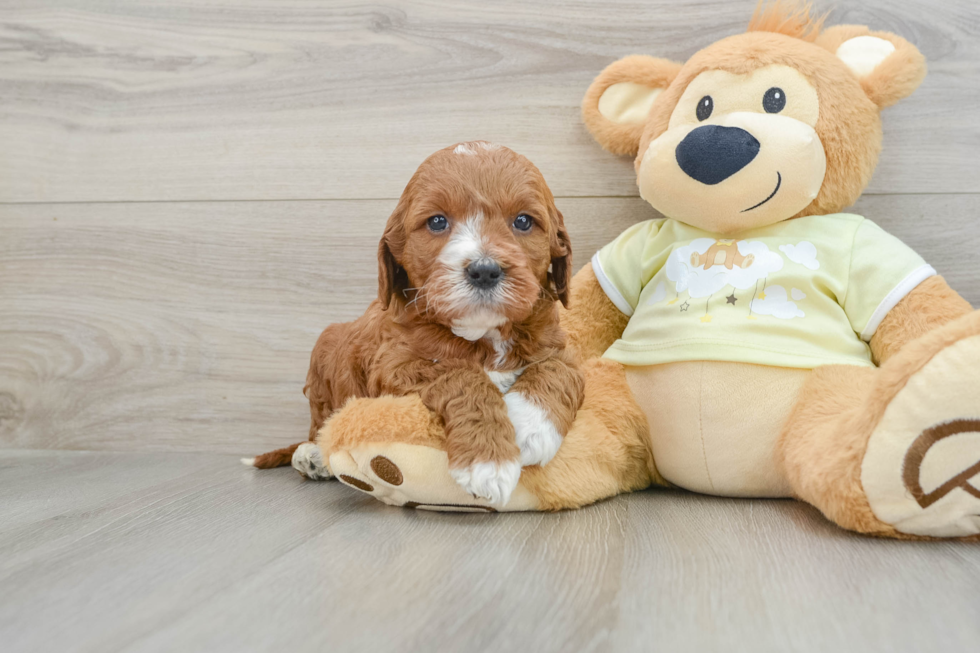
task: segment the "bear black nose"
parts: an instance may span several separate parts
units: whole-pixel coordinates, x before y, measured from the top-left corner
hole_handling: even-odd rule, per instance
[[[499,283],[503,275],[500,265],[494,260],[487,258],[482,258],[469,264],[466,269],[466,272],[469,283],[478,289],[485,290],[492,288]]]
[[[715,125],[705,125],[692,130],[677,146],[675,154],[678,165],[690,177],[707,185],[714,185],[728,178],[746,166],[757,156],[761,144],[748,132],[740,128]]]

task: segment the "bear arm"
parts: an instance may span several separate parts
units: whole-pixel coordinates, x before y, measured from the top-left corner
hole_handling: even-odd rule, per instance
[[[600,356],[617,340],[621,337],[630,318],[622,313],[605,294],[594,272],[590,261],[573,278],[571,285],[571,296],[568,310],[561,309],[561,325],[567,334],[570,349],[582,360]]]
[[[908,343],[931,331],[972,311],[970,304],[950,287],[942,276],[934,276],[925,280],[901,300],[884,318],[870,341],[870,345],[874,362],[880,366]]]

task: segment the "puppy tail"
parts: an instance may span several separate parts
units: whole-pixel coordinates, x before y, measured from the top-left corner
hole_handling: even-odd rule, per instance
[[[260,469],[268,469],[283,466],[291,466],[292,456],[295,451],[302,443],[298,443],[293,445],[262,454],[253,458],[242,458],[241,461],[244,465],[254,467]]]

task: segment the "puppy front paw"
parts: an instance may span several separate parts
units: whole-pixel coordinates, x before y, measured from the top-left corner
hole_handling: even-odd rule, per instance
[[[315,443],[311,442],[307,442],[299,445],[293,454],[291,462],[292,467],[305,477],[316,481],[329,479],[333,476],[325,464],[319,446]]]
[[[506,505],[518,483],[521,471],[521,463],[516,460],[496,463],[490,461],[474,463],[467,467],[458,469],[450,469],[450,474],[457,483],[471,495],[488,500],[492,505],[501,506]]]
[[[508,416],[515,429],[517,444],[520,450],[520,461],[522,466],[544,465],[551,461],[561,445],[563,438],[545,411],[519,392],[505,394],[504,399],[507,406]]]

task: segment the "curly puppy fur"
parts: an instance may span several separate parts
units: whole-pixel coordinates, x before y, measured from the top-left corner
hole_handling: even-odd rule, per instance
[[[451,470],[484,462],[516,461],[519,453],[503,392],[518,392],[544,412],[562,437],[567,431],[583,398],[584,383],[559,327],[558,301],[567,305],[572,253],[563,219],[540,172],[528,160],[506,148],[479,141],[450,146],[431,155],[413,175],[388,221],[378,252],[379,292],[363,316],[353,322],[330,325],[320,336],[313,351],[305,389],[311,412],[309,439],[314,440],[327,419],[351,399],[417,393],[444,425]],[[483,292],[467,280],[467,266],[477,259],[497,262],[503,277],[493,289]],[[296,445],[257,457],[253,465],[264,468],[288,464]],[[429,221],[434,215],[447,218],[445,230],[433,231]],[[518,215],[532,218],[532,227],[523,231],[514,223]]]

